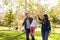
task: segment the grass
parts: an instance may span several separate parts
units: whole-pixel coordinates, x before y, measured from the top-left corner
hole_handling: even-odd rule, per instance
[[[25,33],[19,31],[15,31],[5,30],[6,31],[2,30],[0,32],[0,40],[25,40]],[[49,36],[49,40],[60,40],[60,34],[52,34]],[[41,35],[41,33],[39,32],[35,32],[35,39],[38,40],[42,40]],[[31,40],[31,37],[30,38]]]
[[[13,30],[9,30],[8,28],[4,27],[0,27],[0,40],[25,40],[26,39],[25,36],[26,36],[24,32]],[[60,40],[60,34],[55,34],[57,33],[52,34],[52,32],[50,36],[49,35],[49,40]],[[35,32],[35,40],[42,40],[41,33],[42,32],[39,31]],[[31,36],[30,39],[31,40]],[[58,32],[58,31],[57,30],[57,32]]]
[[[0,40],[21,40],[21,38],[25,39],[25,37],[20,35],[22,35],[21,33],[23,32],[18,32],[18,31],[10,31],[8,30],[8,31],[5,30],[5,31],[0,31]],[[23,34],[24,35],[24,34]]]

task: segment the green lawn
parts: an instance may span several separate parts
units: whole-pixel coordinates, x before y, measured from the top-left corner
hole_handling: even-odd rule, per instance
[[[0,30],[0,40],[25,40],[25,33],[19,31],[15,31],[5,30]],[[51,34],[49,38],[49,40],[60,40],[60,34]],[[39,32],[35,32],[35,39],[38,40],[42,40],[41,35],[41,33]],[[31,40],[31,37],[30,38]]]
[[[25,40],[25,33],[20,31],[12,30],[14,31],[8,29],[10,28],[7,27],[0,27],[0,40]],[[52,34],[49,36],[49,40],[60,40],[60,34],[54,34],[56,33]],[[36,32],[35,33],[35,39],[38,40],[42,40],[41,33],[40,31]],[[60,31],[55,31],[58,32]],[[31,36],[30,39],[31,40]]]

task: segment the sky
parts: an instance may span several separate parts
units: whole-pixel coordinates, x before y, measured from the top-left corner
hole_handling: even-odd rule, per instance
[[[44,6],[45,4],[49,4],[48,10],[49,9],[53,8],[52,7],[57,5],[58,4],[58,0],[34,0],[32,1],[37,2],[41,5]]]
[[[41,0],[40,4],[42,5],[49,4],[49,7],[47,8],[51,9],[52,7],[57,5],[58,4],[58,0]]]
[[[12,4],[12,6],[10,2],[8,5],[5,5],[2,1],[4,0],[0,0],[0,13],[3,13],[4,11],[4,13],[10,9],[11,8],[12,8],[14,13],[16,11],[16,7],[19,5],[17,1],[13,0],[11,0]],[[10,5],[11,5],[11,6],[10,7]]]
[[[3,0],[0,0],[0,13],[4,13],[10,9],[8,8],[12,8],[14,12],[16,11],[16,7],[19,5],[17,1],[13,0],[11,0],[11,1],[13,5],[11,7],[10,5],[12,4],[7,5],[3,5],[5,4],[1,1]],[[58,4],[58,0],[40,0],[42,1],[37,0],[33,0],[34,2],[38,2],[39,4],[44,6],[45,4],[49,4],[48,10],[49,9],[53,8],[52,7],[57,5]]]

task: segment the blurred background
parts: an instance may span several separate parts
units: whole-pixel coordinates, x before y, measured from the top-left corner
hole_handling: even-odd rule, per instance
[[[7,33],[10,35],[10,34],[8,33],[11,32],[11,31],[8,32],[7,29],[8,30],[14,30],[12,32],[16,32],[15,30],[19,30],[17,33],[17,34],[14,35],[18,35],[19,31],[21,35],[22,32],[20,31],[23,31],[24,27],[23,28],[22,24],[26,16],[25,15],[26,11],[27,12],[32,16],[35,15],[39,15],[42,19],[42,17],[44,14],[48,14],[50,22],[51,22],[52,31],[51,32],[50,40],[60,40],[59,36],[60,38],[60,0],[0,0],[0,30],[4,32],[2,33]],[[4,38],[6,37],[1,35],[1,40],[20,40],[25,40],[25,36],[24,39],[22,36],[22,39],[20,38],[13,38],[10,36],[9,37],[9,39],[7,39],[8,37]],[[36,31],[36,36],[38,35],[42,35],[37,33],[39,32],[42,30],[40,30],[41,26],[39,21],[37,19],[38,24],[38,28],[36,30],[37,32]],[[36,40],[39,40],[41,37],[40,38],[36,37]],[[7,31],[7,32],[5,32],[5,29]],[[9,35],[5,35],[7,36]],[[20,35],[19,37],[21,37]],[[12,39],[10,39],[11,37]],[[1,33],[3,32],[0,32]],[[12,34],[13,33],[11,33],[11,34]],[[23,35],[24,35],[24,34],[23,33]],[[14,37],[14,36],[13,35],[13,37]]]

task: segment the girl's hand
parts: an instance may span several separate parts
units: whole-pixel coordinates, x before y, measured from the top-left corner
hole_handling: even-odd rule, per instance
[[[39,15],[36,16],[39,18]]]

